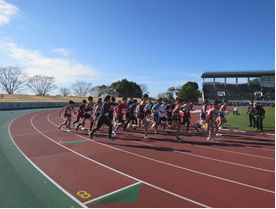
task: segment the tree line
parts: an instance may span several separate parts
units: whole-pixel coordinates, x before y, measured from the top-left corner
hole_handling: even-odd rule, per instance
[[[31,91],[36,95],[40,96],[44,96],[48,95],[52,92],[58,88],[55,84],[55,78],[50,76],[40,75],[28,76],[21,68],[17,67],[2,67],[0,70],[0,87],[4,92],[8,94],[12,94],[19,93],[27,89]],[[138,84],[134,82],[130,81],[126,79],[122,79],[121,81],[114,82],[110,85],[106,85],[92,86],[92,83],[87,82],[83,81],[75,81],[70,88],[64,87],[59,88],[59,92],[61,96],[68,96],[72,95],[79,96],[87,96],[89,95],[99,97],[105,97],[106,95],[110,95],[116,97],[132,97],[141,98],[143,94],[148,94],[148,87],[144,84]],[[172,100],[177,99],[174,97],[178,97],[185,100],[189,99],[193,101],[197,101],[201,94],[198,88],[198,84],[195,82],[186,82],[183,86],[179,87],[173,87],[169,88],[166,92],[158,94],[157,98]]]
[[[34,93],[35,95],[40,96],[44,96],[48,95],[55,90],[57,90],[57,86],[55,84],[55,78],[50,76],[40,75],[28,76],[21,68],[17,67],[2,67],[0,70],[0,87],[5,93],[9,94],[13,94],[20,93],[27,89]],[[130,81],[126,79],[121,79],[123,80],[115,82],[110,85],[101,85],[93,87],[91,83],[83,81],[77,81],[72,84],[70,88],[66,87],[62,87],[58,90],[61,96],[68,96],[72,95],[79,96],[86,96],[90,95],[99,97],[103,97],[107,95],[118,97],[125,97],[123,96],[141,98],[143,94],[148,93],[148,87],[144,84],[138,84],[134,82]]]

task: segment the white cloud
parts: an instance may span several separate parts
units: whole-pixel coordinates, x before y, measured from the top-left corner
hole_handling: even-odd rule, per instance
[[[10,21],[11,17],[17,13],[18,12],[18,8],[15,6],[6,2],[5,0],[0,0],[0,26],[6,24],[8,24]]]
[[[11,42],[7,42],[3,41],[4,42],[0,42],[0,49],[4,50],[10,58],[11,57],[17,63],[24,68],[27,73],[32,76],[39,74],[49,76],[54,76],[57,84],[67,84],[73,82],[77,80],[83,80],[85,77],[85,80],[94,80],[97,73],[95,69],[90,66],[81,64],[69,59],[53,58],[43,56],[39,51],[24,49],[19,47],[15,44]]]
[[[69,51],[64,48],[58,48],[54,49],[51,51],[56,52],[64,56],[68,56],[69,55]]]

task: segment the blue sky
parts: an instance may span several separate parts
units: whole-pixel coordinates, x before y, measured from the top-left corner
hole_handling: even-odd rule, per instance
[[[200,74],[205,71],[258,70],[275,68],[275,43],[274,0],[23,0],[0,0],[0,66],[13,65],[22,66],[30,75],[41,74],[55,76],[59,87],[64,86],[70,86],[75,80],[84,80],[94,85],[107,84],[125,78],[148,86],[151,96],[165,91],[172,86],[179,86],[189,81],[201,82]]]

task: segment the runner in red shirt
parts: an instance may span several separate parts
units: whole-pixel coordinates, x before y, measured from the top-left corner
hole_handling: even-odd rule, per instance
[[[74,109],[75,104],[71,99],[69,102],[69,105],[66,106],[61,108],[59,114],[60,117],[63,110],[64,112],[64,122],[58,126],[58,127],[60,130],[62,126],[65,125],[68,127],[68,132],[71,132],[71,121],[72,111],[75,115],[76,113]]]
[[[126,106],[127,101],[127,97],[124,97],[122,102],[116,107],[116,111],[117,119],[116,117],[117,123],[115,129],[114,127],[113,135],[117,135],[116,131],[117,131],[120,126],[124,124],[124,122],[123,118],[125,114],[128,109],[127,104]]]

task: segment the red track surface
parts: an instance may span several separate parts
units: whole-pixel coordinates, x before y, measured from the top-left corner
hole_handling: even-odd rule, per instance
[[[134,132],[126,132],[120,131],[115,142],[107,141],[107,131],[105,127],[94,135],[94,139],[78,144],[61,144],[60,141],[64,142],[88,139],[87,133],[82,131],[70,133],[57,129],[57,125],[63,120],[57,116],[57,111],[44,111],[37,113],[32,113],[18,118],[12,123],[10,128],[12,137],[20,149],[24,152],[26,156],[59,185],[83,203],[137,182],[143,182],[137,202],[133,203],[128,203],[96,205],[86,205],[96,207],[243,207],[275,207],[275,175],[274,171],[275,141],[274,136],[257,135],[226,131],[222,137],[216,138],[214,142],[206,142],[206,137],[194,135],[188,136],[184,133],[182,137],[185,143],[175,143],[172,129],[168,134],[150,134],[151,140],[147,142],[143,141],[143,133],[141,129]],[[93,196],[89,199],[82,199],[76,192],[85,190]]]

